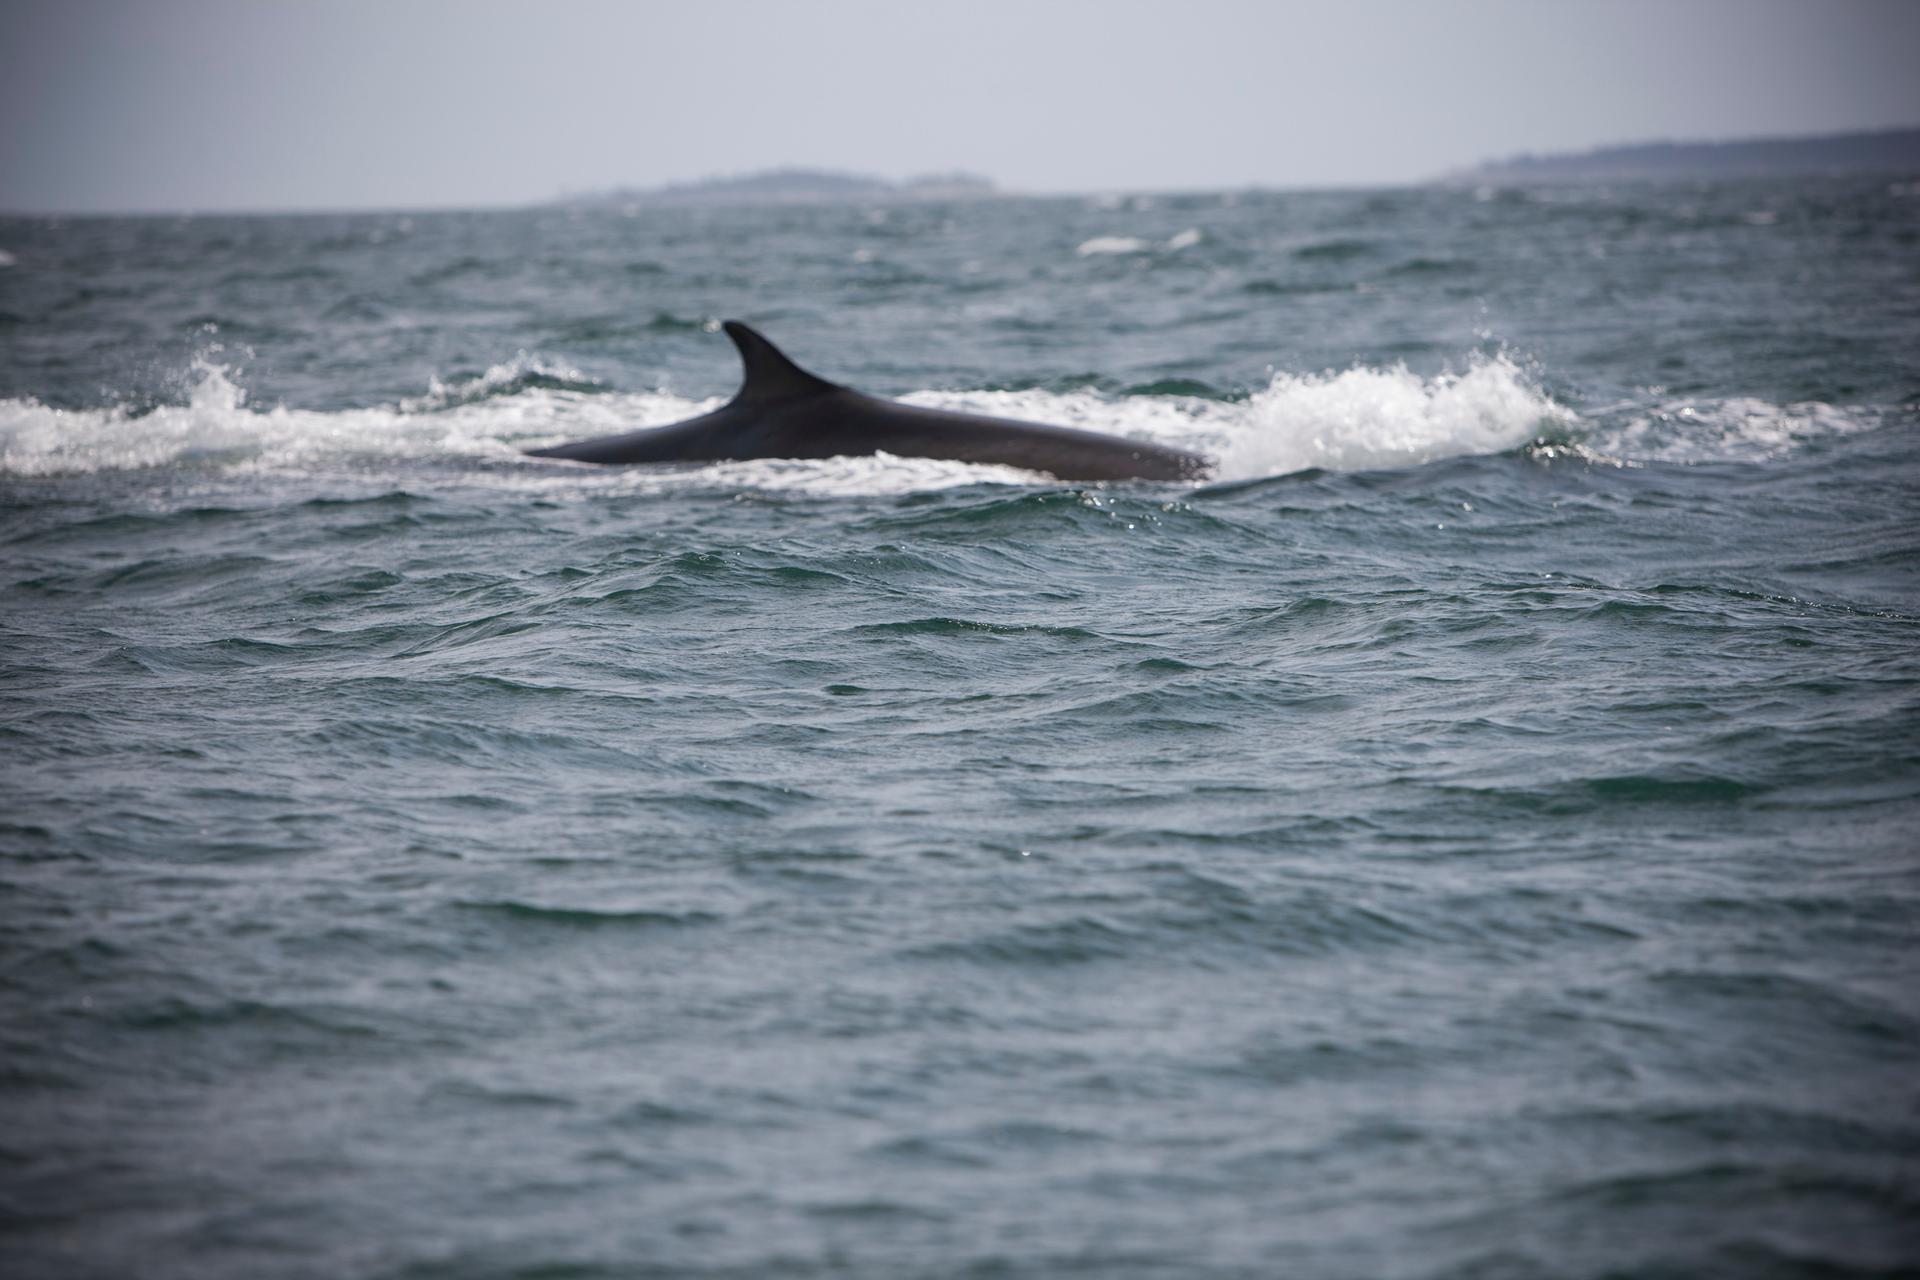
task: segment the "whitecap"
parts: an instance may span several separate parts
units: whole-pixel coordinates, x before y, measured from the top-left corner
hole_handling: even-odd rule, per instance
[[[1131,254],[1145,252],[1152,248],[1148,242],[1137,237],[1117,236],[1095,236],[1078,245],[1075,252],[1080,256]]]
[[[1753,396],[1702,400],[1668,399],[1595,436],[1594,445],[1606,452],[1643,460],[1672,462],[1755,461],[1778,457],[1822,437],[1843,436],[1869,430],[1884,423],[1885,411],[1868,406],[1839,406],[1815,400],[1780,405]]]

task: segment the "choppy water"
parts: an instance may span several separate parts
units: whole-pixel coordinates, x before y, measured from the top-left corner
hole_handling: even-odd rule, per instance
[[[0,1242],[12,1277],[1910,1276],[1920,1258],[1920,718],[1920,203],[1908,183],[995,201],[933,206],[0,223]],[[1165,439],[1220,458],[1214,483],[1080,488],[1021,473],[888,458],[622,472],[521,458],[518,448],[687,416],[736,382],[718,317],[753,320],[806,365],[870,391]]]

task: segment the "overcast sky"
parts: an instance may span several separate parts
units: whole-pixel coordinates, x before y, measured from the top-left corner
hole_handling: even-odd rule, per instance
[[[1353,185],[1417,181],[1484,158],[1642,140],[1731,138],[1920,124],[1920,4],[1905,0],[1348,0],[1307,5],[1273,0],[959,0],[719,0],[715,2],[434,0],[61,0],[0,0],[0,209],[22,210],[195,210],[488,205],[537,201],[576,192],[804,164],[891,177],[963,168],[1024,192]]]

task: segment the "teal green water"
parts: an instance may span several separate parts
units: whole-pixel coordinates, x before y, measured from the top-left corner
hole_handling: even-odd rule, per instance
[[[1909,184],[1839,182],[740,209],[0,223],[0,781],[0,1223],[9,1276],[239,1277],[1910,1276],[1920,1254],[1920,858],[1920,203]],[[1160,439],[1219,459],[1207,484],[1077,487],[1018,472],[882,458],[628,470],[524,459],[519,448],[683,418],[736,384],[720,317],[748,319],[819,373],[877,393]]]

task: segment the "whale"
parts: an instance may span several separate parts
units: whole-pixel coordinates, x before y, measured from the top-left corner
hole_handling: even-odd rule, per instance
[[[868,395],[806,372],[749,325],[730,319],[721,326],[739,351],[744,377],[738,393],[719,409],[677,423],[524,451],[531,456],[612,465],[700,462],[758,459],[815,459],[876,454],[1001,465],[1047,474],[1061,481],[1190,480],[1202,478],[1213,464],[1202,455],[1146,441],[1026,421],[928,408]]]

